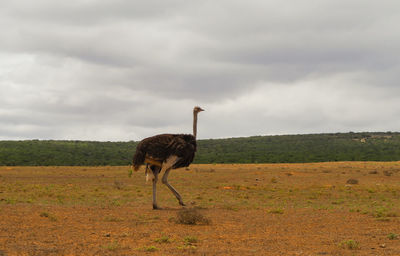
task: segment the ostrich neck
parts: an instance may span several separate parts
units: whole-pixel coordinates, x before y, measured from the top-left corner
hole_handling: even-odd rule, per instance
[[[197,133],[197,113],[194,112],[193,115],[193,135],[196,139]]]

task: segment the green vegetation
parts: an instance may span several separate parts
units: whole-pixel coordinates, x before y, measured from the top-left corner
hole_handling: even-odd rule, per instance
[[[167,236],[166,235],[162,236],[162,237],[155,240],[155,242],[160,243],[171,243],[171,239]]]
[[[197,237],[191,236],[188,236],[184,237],[184,244],[182,246],[178,246],[177,248],[183,250],[193,250],[197,249],[196,245],[198,242],[198,241]]]
[[[121,248],[120,244],[116,241],[112,241],[112,242],[106,245],[100,246],[104,249],[111,251],[115,251]]]
[[[137,143],[133,142],[100,142],[78,141],[45,141],[34,140],[30,141],[0,141],[0,165],[17,166],[85,166],[120,165],[126,165],[131,163],[132,156]]]
[[[199,163],[294,163],[336,161],[396,161],[400,160],[400,133],[347,133],[325,134],[295,135],[273,136],[259,136],[244,138],[237,138],[214,140],[203,140],[198,143],[198,153],[195,160]]]
[[[272,136],[258,136],[243,138],[215,139],[203,140],[198,140],[198,150],[194,163],[294,163],[336,161],[400,161],[400,133],[353,133],[294,135]],[[91,166],[114,165],[129,165],[138,142],[103,142],[81,141],[47,141],[31,140],[29,141],[0,141],[0,165],[15,166]]]
[[[191,245],[197,243],[198,241],[197,237],[189,236],[188,236],[184,237],[185,246],[186,245]]]
[[[344,240],[346,241],[342,241],[339,245],[340,247],[345,248],[351,250],[356,250],[360,249],[360,247],[359,242],[358,242],[354,240]]]
[[[158,251],[158,248],[154,246],[145,246],[147,247],[143,247],[143,250],[147,252],[153,252]]]

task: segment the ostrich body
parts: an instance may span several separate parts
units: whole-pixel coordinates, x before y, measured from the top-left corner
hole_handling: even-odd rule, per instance
[[[197,114],[204,110],[199,107],[194,107],[193,112],[193,135],[189,134],[161,134],[143,139],[137,146],[135,154],[133,157],[133,162],[134,170],[137,171],[142,164],[146,164],[146,172],[149,165],[153,175],[153,209],[159,209],[156,198],[156,186],[158,179],[158,174],[164,172],[162,179],[162,183],[166,185],[172,192],[178,200],[180,205],[184,206],[181,195],[168,182],[168,177],[170,170],[189,166],[193,160],[195,155],[196,149],[197,121]]]

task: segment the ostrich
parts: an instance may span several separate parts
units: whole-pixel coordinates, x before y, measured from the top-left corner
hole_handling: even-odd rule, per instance
[[[180,205],[185,206],[181,196],[168,182],[168,176],[171,169],[176,169],[182,167],[186,167],[190,165],[194,158],[196,150],[197,120],[198,112],[205,111],[201,108],[197,106],[193,108],[193,135],[189,134],[163,134],[157,135],[143,139],[137,146],[136,151],[133,157],[133,167],[136,172],[142,164],[146,164],[146,172],[149,165],[153,175],[153,209],[160,209],[157,204],[156,195],[156,186],[158,179],[158,174],[164,171],[162,179],[162,183],[166,185],[172,192],[178,200]]]

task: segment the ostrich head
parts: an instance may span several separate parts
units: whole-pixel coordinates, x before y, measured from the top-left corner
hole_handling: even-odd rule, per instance
[[[196,139],[197,133],[197,114],[202,111],[204,111],[203,109],[197,106],[195,106],[193,110],[193,135]]]
[[[202,111],[203,111],[205,110],[198,106],[195,106],[193,110],[193,113],[197,113],[196,114]]]

